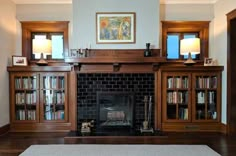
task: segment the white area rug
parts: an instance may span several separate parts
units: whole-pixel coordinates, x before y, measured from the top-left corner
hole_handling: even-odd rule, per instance
[[[31,146],[19,156],[221,156],[206,145],[113,145],[81,144],[72,145],[33,145]]]

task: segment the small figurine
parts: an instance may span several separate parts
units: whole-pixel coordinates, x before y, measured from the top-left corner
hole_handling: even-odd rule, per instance
[[[90,133],[91,131],[91,127],[95,126],[92,124],[94,124],[94,120],[89,121],[91,122],[82,122],[81,131],[81,133]]]

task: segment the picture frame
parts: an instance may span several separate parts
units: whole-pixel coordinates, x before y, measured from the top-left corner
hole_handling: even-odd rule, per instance
[[[212,66],[213,64],[213,59],[211,58],[205,58],[204,61],[204,66]]]
[[[133,12],[97,12],[96,15],[96,40],[97,44],[130,44],[135,43],[136,35],[136,14]]]
[[[16,55],[12,56],[12,65],[15,66],[27,66],[28,65],[27,58],[22,56],[14,56]]]

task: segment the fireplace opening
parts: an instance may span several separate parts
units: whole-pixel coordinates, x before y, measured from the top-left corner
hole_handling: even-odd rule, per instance
[[[133,128],[134,122],[134,93],[128,92],[97,92],[97,126],[97,130],[101,132],[112,129],[114,131],[119,130],[130,130]]]

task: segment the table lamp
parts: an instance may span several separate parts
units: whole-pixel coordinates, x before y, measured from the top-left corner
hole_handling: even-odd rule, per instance
[[[182,39],[180,42],[180,54],[183,55],[188,55],[188,59],[183,63],[187,65],[191,65],[195,63],[197,63],[193,60],[192,59],[191,55],[194,54],[199,54],[200,52],[200,39],[198,38],[185,38],[187,39]]]
[[[33,40],[33,54],[41,54],[40,60],[37,62],[35,63],[38,65],[47,65],[48,63],[44,58],[44,54],[47,55],[51,55],[52,51],[52,44],[51,40],[47,39],[38,38],[34,39]]]

